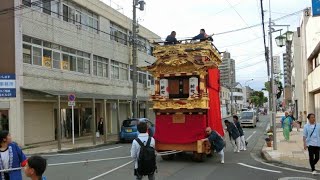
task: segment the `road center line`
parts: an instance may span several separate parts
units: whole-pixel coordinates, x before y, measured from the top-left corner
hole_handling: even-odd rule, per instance
[[[93,177],[87,180],[94,180],[101,177],[113,172],[119,169],[128,165],[132,163],[134,161],[130,161],[122,165],[108,171],[104,173],[97,176]]]
[[[115,160],[124,159],[131,158],[131,156],[126,156],[122,157],[108,158],[102,159],[86,160],[82,161],[78,161],[68,162],[60,163],[48,164],[48,166],[55,166],[64,165],[77,164],[84,163],[95,162],[106,161]]]
[[[250,141],[248,140],[257,132],[255,131],[246,139],[246,141]]]
[[[264,171],[278,173],[283,173],[281,171],[277,171],[268,169],[261,168],[252,166],[242,163],[237,163],[240,165],[250,168]]]
[[[61,156],[67,156],[76,155],[83,154],[92,153],[106,151],[117,149],[122,147],[124,146],[119,146],[111,148],[96,150],[82,152],[74,153],[61,154],[63,153],[59,154],[58,152],[58,154],[42,155],[42,156],[46,157]]]

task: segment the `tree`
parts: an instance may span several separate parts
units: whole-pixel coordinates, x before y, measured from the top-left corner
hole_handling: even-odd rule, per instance
[[[278,100],[280,98],[283,91],[283,87],[281,81],[277,81],[276,79],[275,84],[277,87],[278,85],[277,96],[276,94],[277,98]],[[269,93],[271,89],[270,86],[270,81],[266,81],[268,82],[265,82],[265,88]]]
[[[268,98],[263,95],[265,94],[261,91],[255,91],[251,93],[251,95],[250,99],[251,103],[257,107],[259,107],[263,106],[264,103],[268,101]]]

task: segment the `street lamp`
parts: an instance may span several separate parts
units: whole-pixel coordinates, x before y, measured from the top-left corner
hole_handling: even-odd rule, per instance
[[[281,47],[285,46],[286,41],[286,37],[282,35],[279,36],[275,38],[275,39],[277,46]]]
[[[249,81],[248,79],[245,83],[245,87],[246,87],[246,83],[254,80],[255,79],[250,79]]]

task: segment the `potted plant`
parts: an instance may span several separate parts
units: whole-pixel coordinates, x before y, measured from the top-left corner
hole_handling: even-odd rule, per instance
[[[268,138],[265,138],[265,139],[267,146],[267,147],[271,147],[271,140],[268,136]]]
[[[273,141],[273,132],[274,131],[271,130],[267,131],[267,136],[271,139],[269,140]]]

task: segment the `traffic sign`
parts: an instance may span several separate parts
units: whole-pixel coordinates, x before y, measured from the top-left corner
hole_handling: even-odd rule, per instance
[[[68,106],[75,106],[76,102],[75,104],[75,101],[69,101],[68,104]]]
[[[75,101],[76,97],[75,94],[69,94],[68,97],[68,101],[72,101],[70,102]]]

